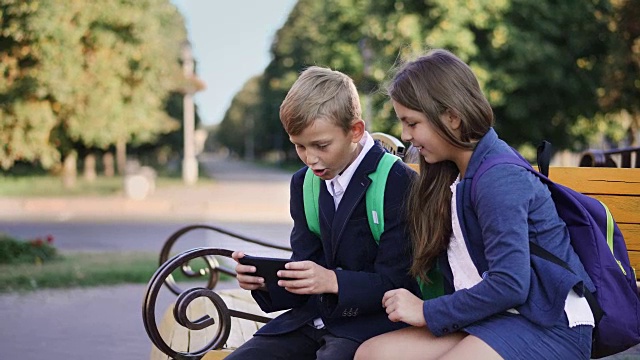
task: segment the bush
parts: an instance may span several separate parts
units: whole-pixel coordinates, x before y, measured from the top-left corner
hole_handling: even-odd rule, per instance
[[[56,259],[57,255],[57,251],[53,244],[53,236],[49,235],[44,238],[37,238],[26,241],[13,238],[5,234],[0,234],[0,264],[36,263],[40,263]]]

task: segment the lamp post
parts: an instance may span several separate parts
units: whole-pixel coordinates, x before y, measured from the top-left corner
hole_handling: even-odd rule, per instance
[[[194,60],[192,54],[191,44],[186,40],[182,47],[181,56],[183,71],[186,82],[183,104],[184,151],[184,155],[182,163],[182,174],[183,182],[187,185],[192,185],[196,183],[198,178],[198,165],[195,154],[195,123],[194,94],[195,90],[193,85],[194,75]]]

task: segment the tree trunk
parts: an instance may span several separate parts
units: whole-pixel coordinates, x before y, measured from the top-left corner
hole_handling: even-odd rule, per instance
[[[76,184],[77,176],[77,154],[75,151],[71,151],[64,159],[63,162],[62,175],[62,179],[64,188],[69,189],[74,188]]]
[[[127,140],[121,139],[117,141],[116,146],[116,160],[118,175],[123,176],[125,172],[126,160],[126,141]]]
[[[105,152],[102,158],[104,169],[104,176],[110,178],[114,176],[115,174],[114,161],[114,157],[112,153],[110,152]]]
[[[83,172],[84,179],[88,181],[89,182],[93,182],[95,181],[97,177],[96,168],[96,158],[95,154],[91,153],[89,154],[84,157]]]
[[[640,146],[640,136],[639,138],[638,133],[640,130],[640,114],[638,113],[632,113],[632,119],[631,124],[628,130],[629,134],[628,133],[629,139],[629,146],[636,147],[636,146]]]

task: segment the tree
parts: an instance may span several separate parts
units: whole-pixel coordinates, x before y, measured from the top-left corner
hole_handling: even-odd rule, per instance
[[[360,80],[357,75],[362,73],[363,63],[358,44],[362,37],[360,29],[363,23],[363,14],[368,1],[356,0],[330,0],[324,1],[300,0],[293,9],[284,25],[277,33],[271,48],[273,59],[265,70],[261,85],[261,96],[262,101],[259,120],[255,125],[256,132],[264,135],[256,139],[255,148],[258,155],[273,150],[287,154],[295,154],[279,119],[279,107],[287,92],[302,70],[311,65],[323,66],[342,71],[355,77],[356,83]]]
[[[255,130],[255,126],[260,120],[260,107],[261,101],[259,86],[263,76],[259,75],[253,77],[246,82],[241,89],[234,97],[221,122],[217,129],[216,136],[219,143],[240,155],[250,160],[254,159],[255,149],[255,143],[259,135]]]
[[[183,82],[178,58],[181,44],[186,36],[182,17],[168,0],[116,1],[100,2],[16,0],[1,0],[2,22],[0,29],[0,43],[2,47],[4,87],[0,89],[0,127],[8,130],[0,162],[6,170],[17,160],[38,161],[45,167],[52,167],[64,156],[75,153],[75,147],[107,149],[116,144],[122,156],[126,142],[141,143],[153,140],[159,135],[176,127],[164,110],[164,103],[170,91],[179,88]],[[38,138],[22,147],[25,139]]]
[[[0,165],[4,170],[9,168],[17,161],[40,161],[44,167],[49,167],[61,160],[55,145],[50,142],[49,136],[57,122],[56,109],[51,102],[49,95],[38,78],[40,74],[38,66],[40,54],[34,46],[36,35],[33,31],[33,19],[39,7],[39,2],[33,1],[1,0],[0,5],[1,20],[0,25],[0,73],[2,77],[0,84],[0,137],[3,145],[0,154]],[[63,73],[68,69],[62,65],[58,72]],[[69,53],[73,54],[73,49],[69,49]]]
[[[506,140],[516,145],[527,144],[536,144],[543,139],[551,141],[556,148],[582,148],[588,140],[583,134],[571,132],[574,125],[582,118],[592,119],[598,111],[597,94],[602,76],[602,65],[607,54],[608,35],[606,17],[610,10],[608,1],[589,1],[575,0],[559,2],[512,0],[509,6],[503,9],[494,26],[474,29],[479,51],[472,59],[486,77],[484,84],[486,92],[496,115],[496,126]]]
[[[624,127],[628,130],[627,144],[637,146],[640,132],[640,21],[640,0],[613,0],[614,14],[609,19],[608,25],[613,35],[605,65],[605,69],[601,88],[598,89],[599,103],[604,113],[613,114],[613,121],[625,121]]]
[[[637,0],[568,0],[563,2],[532,0],[437,0],[415,1],[330,0],[323,2],[299,0],[284,25],[277,33],[271,48],[272,60],[265,70],[261,84],[260,122],[255,126],[262,136],[256,146],[256,152],[262,153],[274,148],[287,152],[291,148],[279,122],[278,109],[288,90],[300,72],[309,65],[327,66],[351,75],[360,91],[368,122],[373,124],[373,130],[399,135],[399,126],[388,100],[383,91],[395,68],[405,59],[410,59],[430,48],[447,48],[471,65],[493,107],[500,135],[515,146],[529,148],[543,139],[551,141],[556,148],[583,148],[588,141],[598,118],[613,112],[627,111],[636,115],[638,61]]]

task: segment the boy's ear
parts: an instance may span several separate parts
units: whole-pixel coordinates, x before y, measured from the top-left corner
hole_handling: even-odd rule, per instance
[[[364,134],[365,130],[365,122],[361,119],[356,119],[358,120],[354,120],[351,124],[352,142],[356,143],[360,141]]]

